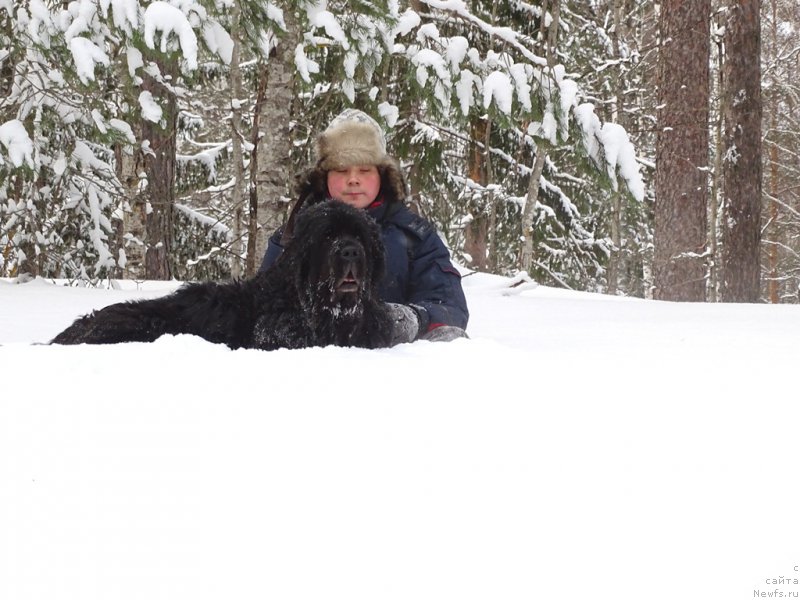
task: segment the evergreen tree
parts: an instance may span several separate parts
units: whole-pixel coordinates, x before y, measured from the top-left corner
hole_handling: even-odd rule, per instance
[[[109,275],[118,263],[124,262],[124,254],[115,253],[110,243],[117,202],[111,143],[131,140],[130,127],[114,118],[113,77],[108,53],[95,42],[105,32],[93,26],[94,7],[82,5],[53,15],[42,3],[1,3],[0,8],[0,47],[3,54],[0,111],[4,123],[0,127],[0,191],[0,245],[3,249],[0,275],[58,276],[88,280]]]
[[[641,197],[643,185],[628,140],[610,135],[611,127],[605,129],[590,103],[580,103],[580,90],[559,63],[548,64],[542,51],[548,23],[554,23],[551,13],[521,1],[502,6],[493,3],[473,3],[471,12],[465,5],[430,1],[419,3],[419,11],[408,9],[400,16],[398,41],[407,42],[391,57],[403,97],[394,101],[400,115],[395,133],[396,153],[414,163],[410,185],[422,212],[441,225],[453,250],[472,266],[506,272],[519,269],[522,210],[526,203],[534,158],[540,149],[544,173],[537,182],[541,192],[533,202],[533,231],[537,275],[545,280],[568,281],[586,287],[598,278],[604,249],[591,230],[591,218],[574,202],[572,184],[588,174],[590,183],[614,188],[620,175],[636,196]]]
[[[588,197],[579,203],[591,217],[593,229],[608,249],[608,256],[602,289],[608,292],[644,296],[648,293],[652,282],[653,210],[652,167],[655,160],[655,87],[656,32],[655,7],[650,0],[610,0],[591,3],[576,1],[566,2],[561,11],[563,30],[559,51],[569,72],[574,74],[584,94],[595,102],[595,109],[602,119],[624,126],[637,151],[637,159],[644,168],[642,174],[645,184],[644,201],[639,201],[634,195],[595,185],[588,179],[572,193]]]
[[[49,65],[67,65],[59,98],[76,94],[86,142],[95,157],[104,158],[106,174],[95,178],[109,188],[106,223],[100,219],[101,245],[105,269],[127,267],[128,276],[140,276],[142,270],[126,263],[126,253],[148,248],[159,255],[160,276],[221,276],[242,258],[241,244],[247,242],[247,271],[261,258],[256,221],[273,228],[261,202],[282,210],[290,196],[288,177],[270,192],[259,187],[266,173],[290,174],[309,162],[315,135],[343,108],[354,104],[384,121],[391,148],[409,175],[413,205],[437,224],[457,255],[483,268],[509,273],[519,268],[522,209],[527,202],[532,211],[536,277],[592,288],[602,276],[608,245],[596,214],[620,176],[636,198],[642,198],[642,182],[627,138],[610,124],[604,126],[556,55],[547,65],[544,41],[556,11],[523,2],[465,4],[431,0],[424,2],[243,2],[237,28],[229,5],[126,1],[105,9],[88,0],[38,15],[50,25],[46,57]],[[31,167],[14,164],[9,154],[4,163],[11,174],[3,179],[3,211],[14,201],[15,175]],[[243,98],[229,87],[231,48],[239,43]],[[13,56],[23,70],[37,65],[6,35],[12,50],[2,62],[5,74]],[[62,149],[65,124],[55,117],[42,137]],[[30,14],[1,7],[9,26],[29,30]],[[17,117],[31,143],[30,161],[46,149],[43,141],[34,143],[32,125]],[[286,133],[267,139],[267,123],[278,115]],[[18,243],[3,264],[16,266],[27,255]],[[537,199],[529,202],[530,174],[537,156],[543,172],[532,180]],[[262,152],[288,140],[290,149],[264,161]],[[242,227],[242,183],[248,191],[249,226]],[[270,82],[266,74],[280,62],[289,78]],[[279,111],[268,103],[281,88],[290,92]],[[10,104],[6,100],[2,119],[11,122]],[[30,232],[41,229],[31,220]]]
[[[115,273],[126,265],[126,255],[117,238],[131,240],[122,227],[112,226],[130,206],[130,190],[166,194],[166,202],[151,195],[144,214],[152,235],[154,221],[171,218],[173,186],[169,166],[176,158],[161,142],[172,139],[176,114],[170,105],[181,92],[181,76],[197,69],[197,28],[206,44],[221,51],[225,35],[199,4],[185,4],[182,9],[160,1],[141,6],[134,0],[110,5],[82,0],[51,8],[38,1],[20,6],[0,5],[5,45],[15,50],[3,62],[4,86],[11,91],[2,102],[2,114],[14,127],[16,146],[29,148],[24,162],[4,159],[0,191],[5,272],[92,279]],[[170,274],[163,266],[168,259],[170,228],[168,224],[152,240],[143,240],[161,255],[155,277]],[[125,172],[126,186],[118,178],[120,156],[134,156],[133,166]],[[166,166],[153,169],[152,157],[167,157],[159,163]],[[166,137],[149,140],[156,131],[166,131]],[[150,165],[140,171],[135,163]],[[139,173],[150,170],[149,179]]]

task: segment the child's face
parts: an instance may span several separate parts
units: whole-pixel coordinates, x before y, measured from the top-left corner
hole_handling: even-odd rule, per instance
[[[327,176],[328,191],[331,198],[341,201],[356,208],[362,209],[368,207],[378,196],[381,184],[380,173],[375,165],[354,165],[342,169],[328,171]]]

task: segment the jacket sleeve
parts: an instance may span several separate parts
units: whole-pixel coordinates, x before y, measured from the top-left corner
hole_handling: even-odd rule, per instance
[[[280,240],[284,229],[281,227],[270,236],[265,254],[258,272],[261,273],[266,271],[277,259],[283,252],[284,248],[280,245]]]
[[[422,233],[410,256],[409,291],[408,303],[424,309],[425,313],[420,315],[423,321],[427,315],[428,321],[420,323],[424,332],[442,325],[449,325],[466,329],[469,315],[466,300],[461,284],[461,275],[450,261],[449,252],[432,226],[428,225]]]

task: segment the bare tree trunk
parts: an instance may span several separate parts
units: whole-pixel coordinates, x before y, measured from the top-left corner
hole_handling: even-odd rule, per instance
[[[527,273],[531,272],[533,264],[533,220],[534,210],[538,201],[540,186],[540,181],[546,158],[546,154],[543,143],[539,143],[536,148],[528,186],[525,206],[522,217],[521,229],[522,245],[520,253],[520,268]],[[545,44],[545,51],[549,70],[555,65],[554,54],[558,35],[560,8],[560,0],[554,0],[553,5],[550,9],[552,20],[548,28]],[[547,13],[549,3],[545,2],[542,8],[543,15]]]
[[[709,302],[718,302],[719,280],[719,260],[718,237],[719,207],[721,195],[720,190],[722,183],[722,156],[723,152],[722,127],[722,115],[718,108],[714,124],[714,159],[709,202],[709,229],[708,233],[709,247],[709,284],[707,290]],[[723,44],[721,39],[716,40],[717,75],[715,97],[720,98],[724,84],[723,77]]]
[[[471,256],[471,267],[479,271],[486,271],[488,267],[488,229],[489,223],[485,208],[486,199],[482,198],[478,201],[473,201],[471,208],[472,218],[465,230],[465,252]],[[475,120],[471,124],[470,160],[469,175],[470,179],[483,187],[487,186],[488,178],[486,156],[487,149],[483,143],[487,138],[488,116],[484,118]]]
[[[770,137],[775,136],[769,150],[770,177],[769,225],[765,232],[773,232],[770,236],[772,243],[768,247],[768,268],[769,278],[767,291],[770,304],[776,304],[780,302],[778,275],[778,248],[779,222],[780,215],[777,199],[779,192],[779,180],[777,131],[778,127],[778,104],[776,91],[781,84],[778,80],[777,74],[773,70],[772,81],[773,88],[770,104]],[[778,43],[777,28],[777,0],[771,0],[771,37],[772,41],[770,61],[776,60]]]
[[[278,41],[266,64],[265,74],[267,87],[259,120],[260,139],[258,143],[256,188],[258,228],[255,249],[255,262],[260,262],[266,248],[269,235],[280,225],[292,195],[293,171],[291,158],[293,143],[291,127],[295,72],[294,53],[300,36],[299,27],[291,6],[283,11],[287,32]]]
[[[618,290],[622,239],[621,231],[622,227],[622,191],[612,192],[611,201],[611,237],[612,247],[610,251],[607,273],[607,284],[606,293],[610,295],[616,295]],[[623,24],[622,13],[624,6],[624,0],[614,0],[612,4],[614,29],[610,33],[614,50],[614,57],[622,60],[622,54],[620,48],[620,40]],[[614,82],[615,99],[612,109],[612,122],[622,124],[623,106],[624,101],[623,94],[624,81],[619,70]]]
[[[526,200],[522,218],[522,244],[520,265],[520,269],[530,274],[533,264],[533,217],[536,204],[538,199],[540,181],[545,162],[546,154],[541,144],[537,146],[533,164],[529,180]]]
[[[487,271],[487,267],[488,263],[487,259],[488,231],[488,221],[485,215],[477,215],[467,226],[465,232],[465,242],[464,247],[466,252],[472,259],[470,266],[478,271]]]
[[[144,248],[146,212],[146,206],[147,200],[139,193],[138,162],[142,155],[129,147],[116,145],[114,149],[116,174],[121,183],[127,206],[123,214],[120,227],[117,233],[119,237],[119,246],[116,250],[124,249],[125,262],[120,269],[122,279],[144,279]]]
[[[497,201],[493,189],[488,189],[488,209],[487,224],[488,234],[486,254],[487,254],[487,270],[495,273],[498,261],[496,246],[497,226]],[[491,146],[492,120],[488,118],[484,137],[486,181],[486,185],[489,186],[493,183],[492,162]],[[492,26],[496,25],[496,21],[498,6],[499,2],[493,2],[492,7],[491,22]]]
[[[707,230],[707,193],[709,92],[710,0],[664,0],[661,5],[660,24],[661,44],[659,58],[659,106],[655,180],[656,203],[655,210],[654,295],[655,299],[685,301],[705,301],[705,258]]]
[[[257,184],[258,174],[260,139],[260,125],[263,108],[266,100],[267,88],[267,73],[266,66],[262,65],[259,69],[258,78],[258,86],[253,114],[253,124],[251,142],[252,147],[250,165],[250,173],[248,195],[248,230],[246,264],[246,277],[254,276],[260,264],[261,255],[258,255],[257,243],[258,233],[258,188]]]
[[[424,214],[421,208],[421,200],[423,188],[420,175],[421,169],[416,162],[412,162],[408,170],[407,179],[409,190],[409,200],[408,205],[411,210],[418,214]],[[385,61],[384,84],[381,88],[382,101],[389,101],[388,93],[391,88],[389,73],[389,67],[390,61]],[[414,115],[417,120],[424,111],[421,109],[422,99],[418,97],[411,97],[410,100],[412,104],[408,113]],[[421,0],[409,0],[409,7],[416,13],[420,15],[425,13],[425,7]],[[470,234],[469,225],[465,230],[465,244],[469,245]],[[436,201],[437,210],[440,204],[446,204],[446,199]]]
[[[778,264],[778,244],[779,220],[780,216],[777,198],[779,190],[778,148],[776,142],[770,149],[770,195],[772,199],[769,202],[769,221],[772,232],[771,243],[768,248],[768,269],[769,273],[768,292],[769,303],[776,304],[780,302]],[[776,117],[777,107],[772,117],[773,129],[777,128]]]
[[[729,4],[726,31],[723,108],[725,144],[723,166],[725,200],[722,237],[721,300],[725,302],[757,302],[760,295],[760,225],[762,186],[761,126],[760,3],[756,0],[740,0]]]
[[[241,30],[240,26],[241,10],[239,3],[235,2],[232,7],[231,18],[231,32],[233,44],[230,68],[231,102],[231,121],[232,153],[234,184],[232,192],[233,214],[233,231],[230,260],[232,278],[237,279],[241,277],[242,271],[242,238],[244,169],[241,133],[241,119],[242,113],[240,103],[242,96],[242,79],[240,67],[240,42]]]
[[[120,183],[125,201],[122,203],[124,208],[120,226],[117,232],[120,244],[116,251],[124,250],[125,261],[119,268],[121,278],[125,279],[140,280],[145,278],[145,251],[147,208],[148,201],[147,192],[140,189],[140,175],[143,168],[144,155],[136,144],[119,143],[114,145],[115,165],[115,172]],[[130,123],[135,129],[134,133],[135,139],[142,139],[141,121]],[[123,93],[119,102],[136,103],[136,97]],[[125,80],[128,74],[123,72],[118,73],[120,80]]]
[[[149,75],[145,74],[142,89],[150,92],[163,111],[164,126],[145,119],[142,120],[142,140],[149,142],[149,150],[144,153],[144,165],[148,183],[146,192],[148,203],[146,218],[145,278],[155,280],[167,280],[172,278],[171,256],[173,233],[172,213],[174,205],[176,147],[177,104],[176,99],[172,91]],[[161,74],[168,75],[165,65],[159,63]]]
[[[421,200],[424,187],[422,183],[420,174],[423,169],[413,160],[407,171],[408,199],[407,204],[408,208],[417,214],[423,215]],[[390,73],[391,75],[391,59],[384,62],[383,84],[380,92],[382,101],[389,102],[389,92],[391,88]],[[415,119],[419,119],[422,112],[420,105],[422,103],[420,97],[412,97],[408,99],[412,105],[400,111],[414,116]],[[410,9],[419,14],[423,14],[424,8],[421,0],[409,0]],[[439,206],[447,203],[446,199],[437,199],[434,211],[439,210]]]
[[[497,219],[497,200],[491,187],[492,181],[492,156],[490,151],[491,145],[492,119],[487,120],[484,142],[485,153],[484,154],[486,177],[487,194],[486,199],[488,213],[486,217],[487,221],[487,229],[486,252],[487,260],[486,269],[490,272],[494,272],[497,264],[496,247]]]

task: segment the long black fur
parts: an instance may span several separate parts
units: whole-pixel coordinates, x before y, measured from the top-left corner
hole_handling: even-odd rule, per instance
[[[388,312],[377,296],[377,288],[384,271],[384,251],[377,225],[365,212],[337,202],[325,202],[308,207],[298,215],[292,240],[276,263],[268,271],[241,282],[187,284],[170,295],[155,299],[114,304],[80,318],[51,341],[57,344],[102,344],[135,341],[153,341],[165,334],[194,334],[216,343],[223,343],[232,348],[274,349],[332,345],[377,348],[391,346],[392,323]]]

